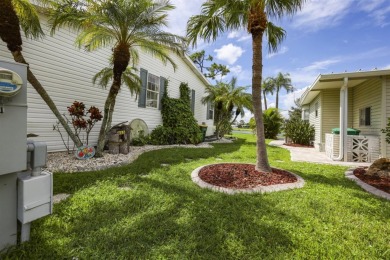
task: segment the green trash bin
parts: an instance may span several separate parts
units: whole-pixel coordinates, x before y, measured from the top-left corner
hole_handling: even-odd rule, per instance
[[[347,135],[358,135],[360,134],[360,130],[352,128],[347,128]],[[332,130],[332,134],[340,134],[340,128],[333,128]]]
[[[207,125],[199,125],[199,127],[202,133],[202,142],[206,141],[205,140],[207,129],[208,128]]]

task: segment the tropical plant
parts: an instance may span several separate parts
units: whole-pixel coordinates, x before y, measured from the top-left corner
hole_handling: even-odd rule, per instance
[[[123,73],[125,72],[130,62],[137,65],[140,49],[145,51],[162,60],[165,65],[168,61],[175,69],[176,65],[169,55],[170,50],[180,55],[183,53],[183,38],[179,36],[163,31],[162,28],[167,25],[167,12],[175,7],[167,0],[148,0],[130,1],[126,0],[106,1],[82,0],[56,0],[56,3],[51,14],[52,34],[58,27],[67,26],[80,31],[75,43],[81,48],[82,47],[89,51],[93,51],[100,48],[107,47],[112,47],[113,78],[104,107],[104,116],[100,130],[96,156],[102,156],[107,132],[110,128],[117,95],[121,87]]]
[[[22,53],[22,37],[20,31],[22,30],[26,37],[36,39],[44,36],[40,23],[37,11],[34,5],[27,0],[0,0],[0,39],[7,44],[7,48],[11,53],[15,61],[19,63],[28,64]],[[49,95],[28,66],[27,69],[27,80],[41,97],[51,110],[58,120],[59,124],[64,128],[68,135],[77,146],[82,146],[81,142],[73,132]]]
[[[202,99],[202,103],[206,104],[210,102],[214,104],[215,112],[214,122],[216,126],[217,137],[221,137],[228,132],[230,128],[229,126],[236,120],[239,115],[244,116],[245,114],[245,109],[252,111],[252,96],[248,93],[245,92],[248,87],[236,86],[237,80],[234,76],[229,83],[219,82],[215,85],[206,86],[205,92],[206,94]],[[226,129],[223,131],[221,130]]]
[[[288,112],[290,121],[292,119],[301,119],[302,117],[302,106],[300,104],[300,98],[298,98],[294,100],[294,102],[295,106],[291,107],[289,111]]]
[[[289,73],[283,74],[280,71],[275,78],[272,78],[271,83],[272,81],[271,86],[272,84],[276,93],[276,108],[280,107],[279,106],[279,94],[280,90],[285,89],[287,93],[293,92],[294,90],[293,86],[291,84],[291,79]]]
[[[265,138],[270,139],[277,139],[277,135],[281,132],[283,126],[284,120],[283,116],[280,113],[277,108],[268,108],[268,109],[264,111],[263,116],[265,136]],[[255,134],[256,124],[256,123],[253,117],[252,116],[249,123],[250,127]]]
[[[276,51],[278,46],[285,36],[285,31],[268,20],[271,18],[281,18],[286,15],[292,15],[301,8],[305,0],[244,0],[240,1],[232,0],[208,0],[202,4],[201,14],[192,16],[187,23],[187,35],[190,43],[195,46],[199,37],[208,41],[215,41],[218,36],[224,33],[228,30],[246,29],[252,36],[252,90],[254,113],[256,123],[257,139],[257,158],[256,169],[263,172],[271,172],[271,168],[269,164],[268,159],[264,135],[264,128],[262,116],[261,98],[262,68],[262,52],[263,36],[265,32],[268,37],[268,46],[271,51]]]
[[[265,138],[270,139],[277,139],[277,136],[280,132],[282,128],[284,122],[284,118],[276,108],[268,108],[268,109],[264,111],[263,116],[265,132]]]
[[[386,143],[390,144],[390,118],[388,118],[388,123],[386,124],[386,128],[382,129],[381,128],[381,132],[386,134],[385,137],[386,135],[385,139]]]
[[[178,99],[168,97],[167,93],[168,83],[166,83],[165,90],[162,100],[162,110],[161,110],[163,125],[155,128],[150,135],[150,140],[152,144],[160,145],[169,144],[196,144],[202,141],[202,135],[198,124],[191,110],[189,98],[190,89],[186,83],[180,83],[180,98]]]
[[[266,111],[267,109],[267,102],[266,95],[268,94],[272,94],[273,96],[274,87],[272,83],[272,78],[269,78],[269,77],[264,80],[263,79],[262,86],[262,91],[264,102],[264,107]]]
[[[315,131],[314,126],[310,125],[309,122],[305,121],[300,118],[296,118],[288,120],[287,120],[284,127],[285,136],[290,139],[294,144],[309,145],[310,145],[312,140],[314,139]]]

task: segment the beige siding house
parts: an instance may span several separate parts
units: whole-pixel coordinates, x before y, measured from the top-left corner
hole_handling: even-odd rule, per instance
[[[94,52],[86,52],[75,47],[74,40],[77,34],[67,29],[60,29],[51,37],[45,21],[45,17],[41,17],[47,36],[38,41],[23,39],[23,53],[26,59],[30,63],[30,67],[54,101],[61,113],[67,113],[67,109],[75,100],[83,102],[88,106],[96,106],[102,110],[108,91],[92,84],[92,77],[103,68],[108,66],[111,49],[102,50]],[[197,69],[187,56],[179,56],[172,53],[171,57],[177,65],[176,71],[169,63],[165,65],[159,60],[140,50],[138,70],[147,72],[147,80],[154,80],[159,84],[161,78],[168,79],[168,95],[175,98],[179,97],[179,87],[182,82],[187,83],[192,92],[194,99],[194,115],[199,123],[205,122],[208,126],[207,135],[211,135],[213,131],[213,120],[208,118],[207,106],[201,103],[201,99],[204,94],[205,85],[209,84],[207,80]],[[57,120],[45,103],[32,87],[28,84],[28,132],[40,135],[33,140],[46,141],[49,151],[60,151],[65,149],[59,134],[52,129]],[[117,97],[112,125],[125,121],[130,122],[139,118],[145,121],[150,131],[162,123],[161,112],[158,108],[159,98],[156,104],[145,99],[145,106],[139,106],[139,98],[131,94],[124,86]],[[0,56],[2,60],[13,61],[12,56],[6,48],[4,42],[0,42]],[[96,144],[100,126],[98,123],[90,134],[90,144]]]
[[[390,146],[385,141],[385,134],[381,133],[381,129],[385,128],[390,116],[390,70],[375,70],[373,71],[364,71],[351,73],[329,74],[319,75],[315,82],[304,92],[301,98],[301,104],[303,108],[303,112],[302,117],[310,122],[315,128],[315,136],[314,145],[316,149],[327,154],[331,158],[335,160],[339,160],[359,162],[371,162],[380,157],[390,156]],[[339,128],[340,133],[332,133],[333,128]],[[358,131],[359,135],[355,135]]]

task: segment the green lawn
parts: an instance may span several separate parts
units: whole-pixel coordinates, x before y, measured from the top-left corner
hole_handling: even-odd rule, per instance
[[[228,195],[198,188],[190,179],[191,171],[202,165],[220,161],[233,162],[255,162],[255,136],[242,134],[235,144],[215,144],[213,149],[195,149],[175,148],[144,153],[133,163],[127,166],[98,172],[80,173],[59,173],[54,175],[54,193],[72,193],[72,198],[55,205],[53,215],[32,223],[31,241],[4,253],[0,258],[47,259],[125,259],[390,259],[390,202],[367,193],[344,177],[345,167],[291,162],[288,151],[280,148],[268,147],[271,166],[289,170],[306,179],[305,188],[268,194],[250,194]],[[169,167],[160,167],[161,163],[171,164]]]

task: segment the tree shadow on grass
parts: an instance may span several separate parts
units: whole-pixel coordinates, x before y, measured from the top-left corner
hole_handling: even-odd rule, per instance
[[[288,221],[299,223],[299,219],[294,216],[286,217],[286,213],[275,209],[275,204],[262,195],[252,195],[242,194],[234,196],[202,190],[197,187],[183,187],[178,184],[171,184],[152,179],[144,179],[144,183],[152,188],[153,194],[140,190],[131,191],[122,190],[118,192],[114,186],[105,186],[104,181],[97,189],[91,188],[76,194],[74,200],[65,201],[61,208],[56,209],[55,214],[44,221],[39,221],[33,232],[32,242],[27,243],[22,246],[26,258],[36,257],[45,258],[52,256],[60,258],[101,259],[144,259],[149,258],[194,259],[223,259],[276,258],[286,256],[291,252],[293,245],[287,231],[282,229],[280,223],[276,224],[275,216],[284,216],[280,221]],[[100,191],[108,198],[94,198],[92,193]],[[18,256],[17,251],[9,256]],[[83,199],[86,207],[82,207]]]
[[[73,193],[81,188],[93,185],[98,181],[116,178],[126,175],[132,175],[134,178],[138,175],[146,175],[155,169],[160,169],[162,164],[176,165],[182,163],[188,163],[188,160],[204,160],[209,158],[221,156],[223,154],[229,154],[239,150],[244,141],[243,139],[237,139],[234,143],[224,144],[213,144],[214,148],[170,148],[146,152],[142,154],[132,163],[124,166],[116,167],[98,171],[67,173],[54,173],[54,194],[63,193]]]

